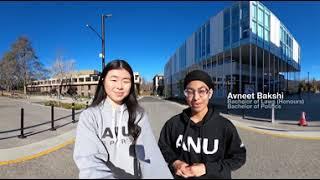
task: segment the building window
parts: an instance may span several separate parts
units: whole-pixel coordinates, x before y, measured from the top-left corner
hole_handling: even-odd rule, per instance
[[[252,22],[252,32],[255,34],[257,34],[256,25],[256,23],[254,22]]]
[[[283,28],[281,26],[280,30],[281,28],[281,41],[284,42],[285,42],[285,33]]]
[[[234,43],[238,41],[239,41],[239,23],[235,24],[233,24],[232,27],[232,43]]]
[[[195,53],[194,51],[195,57],[195,62],[197,62],[198,54],[198,45],[197,40],[198,42],[197,32],[195,32],[195,39],[194,44],[195,48],[194,49]]]
[[[242,15],[241,19],[246,20],[250,19],[249,18],[249,2],[241,2],[241,17]]]
[[[207,69],[211,69],[211,63],[207,63]]]
[[[242,19],[241,24],[243,32],[244,30],[248,30],[249,28],[249,19]]]
[[[269,30],[270,28],[270,15],[269,14],[265,14],[265,19],[264,24],[265,28]]]
[[[86,77],[86,82],[91,82],[91,77]]]
[[[242,33],[241,39],[245,39],[249,37],[249,30],[247,29],[245,30],[243,30]]]
[[[77,82],[77,78],[73,78],[72,80],[73,82]]]
[[[257,6],[256,5],[252,5],[252,10],[253,16],[252,16],[254,20],[258,19],[256,18],[257,14]]]
[[[224,47],[228,47],[230,44],[230,28],[228,28],[224,30]]]
[[[280,40],[282,43],[284,38],[283,35],[283,30],[281,26],[280,29]]]
[[[258,38],[259,36],[262,40],[263,38],[263,27],[260,25],[258,25]]]
[[[226,28],[230,26],[230,9],[226,9],[224,12],[224,28]]]
[[[196,32],[195,33],[195,61],[196,63],[199,62],[201,55],[201,28]]]
[[[263,26],[263,9],[259,8],[258,9],[258,23],[262,24]]]
[[[270,41],[269,37],[270,37],[269,33],[271,33],[266,29],[265,28],[264,35],[265,41],[269,42]]]
[[[285,31],[284,32],[284,43],[287,44],[287,35]]]
[[[201,57],[201,28],[198,32],[198,59],[197,60],[199,61]]]
[[[216,67],[216,63],[218,63],[216,61],[212,61],[212,67]]]
[[[206,26],[206,55],[210,54],[210,22],[208,22]]]
[[[79,78],[79,82],[84,82],[84,78]]]
[[[205,26],[202,27],[202,32],[201,33],[202,37],[201,40],[202,38],[201,49],[201,57],[204,57],[205,55],[205,49],[206,51],[205,46]]]
[[[178,70],[179,66],[179,61],[176,54],[174,56],[175,72],[178,72],[179,68]]]
[[[186,66],[186,45],[185,43],[180,47],[179,52],[180,57],[179,55],[180,61],[179,61],[180,63],[180,68],[184,69]]]
[[[93,76],[93,81],[98,81],[99,77],[97,76]]]
[[[232,24],[238,23],[240,18],[239,11],[239,4],[237,3],[236,5],[232,7]]]

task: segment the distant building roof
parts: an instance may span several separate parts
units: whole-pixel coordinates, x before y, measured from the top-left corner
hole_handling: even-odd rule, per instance
[[[100,72],[96,70],[80,70],[78,71],[74,71],[66,75],[66,76],[70,76],[74,77],[76,76],[91,75],[99,75]],[[58,76],[54,76],[53,79],[57,77]]]

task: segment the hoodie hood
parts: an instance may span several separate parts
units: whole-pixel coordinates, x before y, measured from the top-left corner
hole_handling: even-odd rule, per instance
[[[207,108],[208,106],[208,112],[207,112],[202,120],[203,121],[197,122],[199,123],[194,123],[191,119],[191,107],[188,108],[183,110],[182,113],[183,116],[182,121],[183,121],[188,124],[198,127],[205,126],[209,120],[210,120],[213,115],[214,111],[214,108],[213,107],[208,105]]]

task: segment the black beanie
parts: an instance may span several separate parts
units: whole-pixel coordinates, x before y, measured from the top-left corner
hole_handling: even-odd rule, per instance
[[[199,70],[195,70],[193,71],[188,73],[185,78],[184,81],[184,89],[186,89],[186,87],[191,81],[198,80],[203,82],[210,88],[208,89],[214,88],[214,85],[211,78],[206,72]]]

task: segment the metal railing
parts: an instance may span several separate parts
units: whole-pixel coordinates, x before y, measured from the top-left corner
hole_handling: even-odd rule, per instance
[[[23,126],[25,125],[24,120],[25,120],[24,115],[24,108],[21,108],[20,119],[20,129],[16,129],[19,130],[20,130],[20,135],[18,135],[18,138],[23,139],[27,137],[24,132],[25,129],[28,129],[34,127],[43,125],[48,123],[48,122],[35,125],[27,127]],[[55,120],[54,112],[54,105],[51,105],[51,121],[50,119],[51,128],[48,130],[52,131],[56,131],[57,129],[57,127],[55,125],[55,121],[56,121],[60,120],[58,119]],[[83,111],[75,113],[75,105],[76,104],[72,103],[71,113],[72,121],[70,122],[75,123],[76,123],[75,115],[80,113]],[[88,102],[86,102],[86,109],[88,106]],[[70,116],[65,116],[67,117],[63,117],[62,119],[69,117]],[[8,131],[6,132],[11,132],[12,130]],[[61,118],[59,119],[61,120]],[[5,133],[4,131],[3,133]]]

